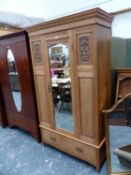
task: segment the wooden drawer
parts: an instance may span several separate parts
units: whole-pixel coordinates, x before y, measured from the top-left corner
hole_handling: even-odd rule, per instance
[[[49,144],[63,151],[72,155],[88,162],[89,162],[95,166],[96,166],[97,162],[97,149],[87,144],[83,143],[79,140],[75,138],[68,136],[70,137],[65,136],[65,135],[53,130],[42,128],[41,127],[41,131],[42,137],[44,142]]]

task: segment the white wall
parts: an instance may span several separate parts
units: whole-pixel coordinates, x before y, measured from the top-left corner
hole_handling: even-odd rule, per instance
[[[124,38],[131,38],[131,11],[129,12],[120,14],[115,16],[115,17],[112,24],[112,36]]]
[[[0,10],[3,11],[7,11],[25,14],[25,15],[30,16],[38,17],[42,17],[46,20],[47,20],[61,16],[64,16],[72,13],[89,9],[97,7],[99,7],[103,9],[108,12],[112,12],[124,9],[131,8],[131,0],[0,0]],[[113,36],[121,37],[126,38],[131,38],[131,13],[128,13],[124,15],[119,15],[114,19],[112,27],[112,32]]]
[[[131,7],[131,0],[0,0],[0,10],[3,11],[8,11],[13,12],[26,14],[28,16],[42,17],[45,19],[49,19],[57,17],[62,15],[62,16],[76,11],[80,11],[96,7],[99,7],[104,9],[109,12],[116,11],[122,9]]]

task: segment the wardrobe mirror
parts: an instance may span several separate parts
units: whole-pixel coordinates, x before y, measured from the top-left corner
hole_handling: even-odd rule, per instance
[[[70,132],[73,132],[74,130],[74,124],[72,112],[72,105],[71,86],[70,66],[70,61],[68,44],[66,43],[60,43],[58,44],[50,45],[48,48],[49,61],[50,67],[50,73],[51,83],[52,95],[54,111],[55,123],[57,128],[61,128]]]
[[[111,108],[113,109],[108,110],[106,118],[106,122],[107,138],[107,145],[108,171],[108,175],[119,175],[123,174],[123,175],[127,174],[131,174],[131,122],[131,93],[130,93],[115,103],[115,105]]]
[[[8,70],[9,80],[11,89],[14,102],[17,109],[17,111],[21,111],[22,104],[21,97],[20,86],[18,73],[16,64],[14,55],[11,49],[9,47],[7,51],[7,56]]]

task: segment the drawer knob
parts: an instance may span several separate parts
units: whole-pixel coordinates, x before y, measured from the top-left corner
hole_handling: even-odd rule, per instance
[[[77,146],[76,151],[80,152],[78,153],[83,153],[83,149],[82,149],[78,147]]]

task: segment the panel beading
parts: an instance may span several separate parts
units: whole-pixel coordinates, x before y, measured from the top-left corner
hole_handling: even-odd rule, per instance
[[[83,36],[79,38],[80,46],[80,63],[84,64],[82,63],[88,63],[90,60],[90,51],[89,44],[90,46],[90,41],[88,36]]]
[[[33,51],[35,64],[41,64],[42,63],[41,58],[41,47],[40,49],[41,42],[39,41],[35,41],[32,43],[33,49]]]

